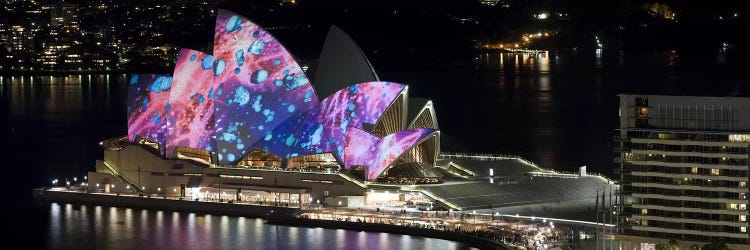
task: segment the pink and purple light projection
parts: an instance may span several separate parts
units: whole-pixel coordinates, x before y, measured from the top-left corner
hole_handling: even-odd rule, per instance
[[[174,156],[174,151],[176,146],[210,150],[213,143],[211,139],[214,133],[214,105],[213,94],[214,90],[213,79],[213,65],[202,63],[209,60],[213,57],[199,51],[187,49],[181,49],[174,70],[169,100],[171,107],[167,124],[167,146],[166,152],[167,156]]]
[[[342,159],[343,149],[348,127],[362,128],[363,123],[375,124],[389,106],[405,89],[405,85],[388,82],[367,82],[349,86],[349,87],[338,91],[325,99],[305,118],[300,127],[300,120],[291,120],[286,122],[298,124],[294,126],[282,126],[282,128],[295,127],[294,131],[275,130],[269,143],[263,143],[260,148],[270,148],[270,152],[289,157],[321,153],[333,153],[335,157]]]
[[[217,115],[215,134],[218,148],[216,150],[219,163],[234,163],[246,154],[255,143],[265,138],[268,133],[288,118],[300,115],[318,105],[318,99],[308,79],[290,53],[270,34],[245,18],[226,10],[219,10],[216,21],[213,57],[211,61],[205,63],[212,66],[217,94],[215,106]]]
[[[436,129],[426,128],[403,130],[386,136],[381,139],[365,131],[355,128],[349,128],[346,137],[346,141],[344,153],[344,163],[346,170],[352,166],[366,166],[366,176],[368,180],[374,180],[399,156],[419,142],[436,132]]]
[[[155,75],[141,74],[132,76],[129,83],[128,104],[127,102],[128,135],[129,141],[133,141],[137,135],[154,140],[158,143],[162,156],[165,152],[166,140],[166,128],[168,116],[167,111],[171,108],[168,103],[172,81],[172,77]]]

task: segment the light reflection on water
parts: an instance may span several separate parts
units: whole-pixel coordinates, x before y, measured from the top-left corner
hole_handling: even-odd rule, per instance
[[[294,227],[271,225],[266,224],[260,219],[225,216],[197,215],[193,213],[183,213],[109,207],[63,204],[53,203],[49,205],[49,229],[46,244],[47,249],[79,249],[83,248],[108,249],[286,249],[471,249],[469,245],[443,240],[393,234],[316,228]]]

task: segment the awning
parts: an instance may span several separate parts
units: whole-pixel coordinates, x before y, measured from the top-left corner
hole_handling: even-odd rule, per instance
[[[264,186],[252,185],[228,184],[224,184],[220,186],[223,189],[241,189],[246,190],[263,191],[267,192],[288,193],[307,193],[307,188],[283,187]],[[211,186],[217,188],[219,187],[218,183]]]

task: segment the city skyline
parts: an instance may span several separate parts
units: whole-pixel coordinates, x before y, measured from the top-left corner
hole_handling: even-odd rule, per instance
[[[166,3],[155,1],[3,0],[0,9],[0,99],[1,139],[8,147],[3,170],[11,199],[3,212],[17,228],[11,235],[31,248],[96,248],[244,248],[248,246],[271,249],[351,248],[512,249],[750,249],[748,222],[747,112],[750,105],[747,64],[749,40],[740,31],[747,27],[750,10],[734,2],[721,0],[709,4],[675,1],[513,0],[439,1],[358,1],[286,0],[230,1],[185,0]]]

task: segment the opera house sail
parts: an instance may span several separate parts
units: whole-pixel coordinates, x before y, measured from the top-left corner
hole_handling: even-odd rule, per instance
[[[407,85],[380,80],[364,54],[348,35],[336,27],[331,28],[322,50],[314,83],[310,80],[292,55],[279,41],[263,28],[240,15],[219,9],[216,21],[213,51],[209,53],[188,49],[180,50],[172,75],[136,74],[130,79],[127,106],[128,136],[104,141],[105,158],[97,163],[97,172],[108,174],[97,177],[104,183],[118,181],[145,191],[150,186],[175,186],[185,195],[185,189],[223,187],[230,184],[222,179],[233,178],[238,190],[276,186],[296,187],[288,193],[310,193],[318,187],[304,186],[310,183],[344,183],[338,194],[362,193],[369,183],[441,183],[440,175],[423,176],[435,165],[439,151],[439,132],[432,102],[426,99],[410,98]],[[327,196],[330,190],[324,189],[321,196]],[[329,180],[313,179],[309,174],[317,178],[333,178]],[[281,174],[266,178],[267,173]]]

